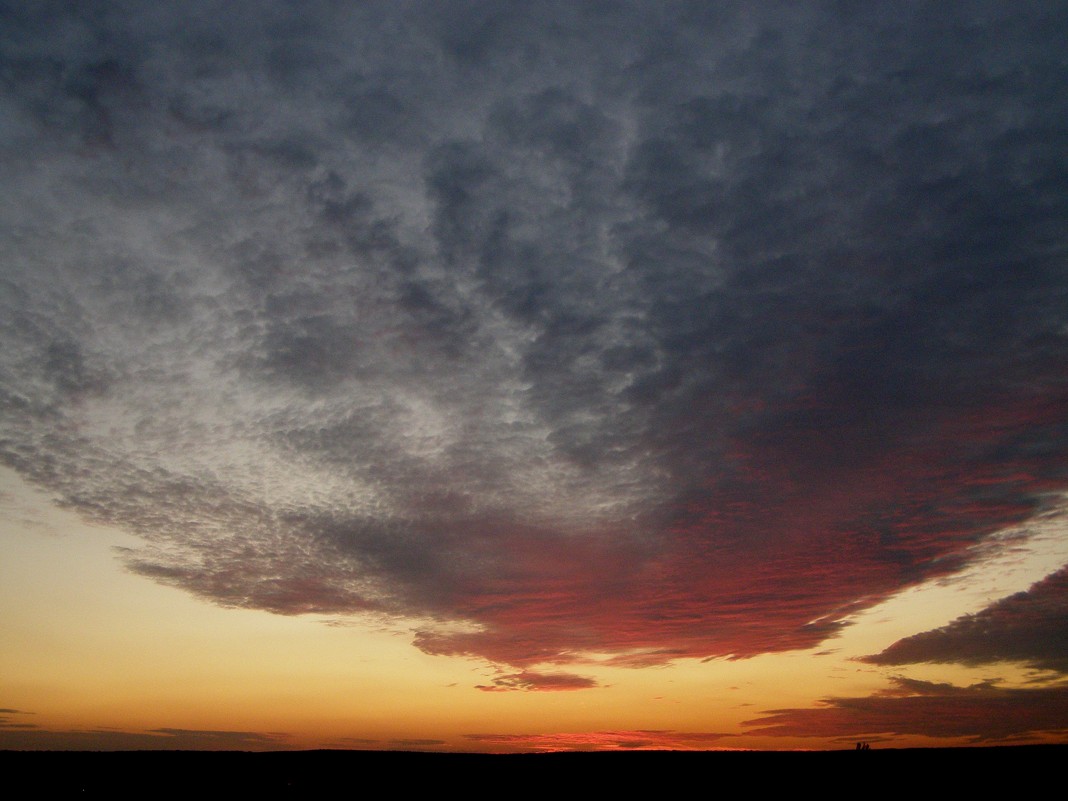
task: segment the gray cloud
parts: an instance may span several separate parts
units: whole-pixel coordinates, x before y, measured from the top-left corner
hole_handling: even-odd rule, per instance
[[[1035,511],[1044,493],[1064,488],[1068,284],[1061,266],[1066,215],[1064,13],[1040,5],[874,8],[829,3],[779,9],[681,3],[629,6],[436,3],[428,6],[200,2],[157,12],[119,3],[3,7],[0,120],[0,247],[0,459],[81,515],[140,534],[145,547],[120,554],[131,569],[220,603],[286,613],[383,611],[474,624],[462,634],[422,631],[416,642],[435,653],[471,653],[520,668],[604,650],[629,664],[810,646],[837,630],[832,617],[959,564],[972,542]]]

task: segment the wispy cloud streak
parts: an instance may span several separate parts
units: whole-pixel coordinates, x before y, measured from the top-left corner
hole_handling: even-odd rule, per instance
[[[667,730],[611,730],[605,731],[536,734],[467,734],[466,738],[483,746],[497,748],[503,751],[539,751],[543,752],[564,751],[649,750],[707,750],[734,736],[729,734],[710,732],[690,732]]]

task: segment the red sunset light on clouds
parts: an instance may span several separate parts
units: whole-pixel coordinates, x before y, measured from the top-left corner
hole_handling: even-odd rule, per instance
[[[1061,742],[1065,736],[1065,566],[1068,561],[1068,310],[1065,12],[1031,7],[785,8],[680,2],[651,5],[387,3],[198,2],[152,12],[110,0],[84,6],[10,8],[0,29],[0,164],[9,193],[0,211],[0,537],[3,541],[0,748],[511,751],[842,747]]]

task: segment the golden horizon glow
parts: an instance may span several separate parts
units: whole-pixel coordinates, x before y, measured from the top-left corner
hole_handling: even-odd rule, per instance
[[[0,527],[4,558],[0,580],[0,603],[6,611],[0,630],[0,675],[4,675],[2,706],[31,713],[18,721],[56,732],[107,729],[144,733],[162,729],[272,733],[271,748],[418,749],[497,752],[632,747],[783,749],[839,748],[848,745],[834,739],[753,735],[742,724],[774,709],[810,706],[821,697],[865,696],[882,691],[893,674],[968,686],[990,675],[990,669],[943,665],[882,668],[850,660],[879,650],[902,636],[944,624],[997,598],[1027,587],[1065,559],[1062,519],[1053,516],[1017,536],[1017,548],[975,565],[960,576],[916,586],[854,617],[850,626],[818,648],[736,660],[683,660],[652,668],[613,667],[588,661],[572,666],[576,672],[596,677],[603,687],[562,692],[484,692],[474,688],[500,671],[482,659],[430,656],[413,647],[411,622],[368,617],[282,616],[256,610],[222,608],[122,570],[112,549],[135,545],[136,539],[104,527],[86,525],[72,514],[52,507],[46,497],[4,470],[6,519]],[[966,744],[967,740],[900,736],[894,745]],[[1034,673],[1001,665],[998,674],[1017,684]],[[726,734],[717,741],[692,738],[705,732]],[[639,744],[651,731],[659,734],[651,745]],[[493,740],[489,735],[513,736],[516,740]]]

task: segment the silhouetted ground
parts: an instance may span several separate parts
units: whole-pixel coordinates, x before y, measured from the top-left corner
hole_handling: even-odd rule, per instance
[[[256,792],[286,796],[317,791],[375,797],[424,789],[454,789],[505,799],[517,792],[601,791],[611,789],[689,794],[688,786],[710,794],[772,790],[847,793],[858,798],[899,788],[910,793],[967,788],[987,776],[1015,784],[1060,776],[1068,758],[1068,745],[936,749],[883,749],[810,752],[617,752],[492,755],[351,751],[253,752],[26,752],[0,751],[0,765],[7,788],[22,786],[27,798],[49,791],[78,795],[131,791],[146,794]]]

